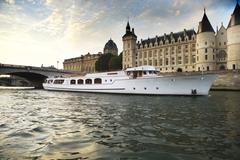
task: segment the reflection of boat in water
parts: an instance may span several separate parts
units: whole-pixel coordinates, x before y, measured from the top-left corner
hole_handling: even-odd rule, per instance
[[[28,87],[14,86],[0,86],[0,89],[4,89],[15,90],[24,90],[33,89],[36,87]]]
[[[211,86],[213,82],[216,78],[216,75],[212,74],[185,75],[162,76],[158,76],[158,71],[152,66],[141,66],[139,67],[129,68],[124,71],[109,72],[88,74],[84,76],[80,77],[74,77],[64,78],[60,77],[56,78],[48,78],[43,85],[44,89],[48,90],[71,91],[83,92],[104,93],[132,94],[157,95],[207,95]]]

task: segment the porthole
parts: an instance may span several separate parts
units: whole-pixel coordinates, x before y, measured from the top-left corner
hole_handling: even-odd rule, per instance
[[[135,88],[134,86],[133,90],[137,89]]]
[[[156,87],[156,90],[159,90],[159,87]]]
[[[144,91],[145,90],[148,88],[144,87]]]

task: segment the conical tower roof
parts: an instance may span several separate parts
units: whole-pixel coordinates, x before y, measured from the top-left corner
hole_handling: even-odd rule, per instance
[[[204,14],[201,22],[199,22],[198,33],[207,32],[215,32],[206,14],[205,9],[204,10]]]
[[[228,27],[237,26],[235,25],[240,25],[240,7],[238,1],[236,5],[236,6],[232,15],[231,14],[231,19],[230,19]]]

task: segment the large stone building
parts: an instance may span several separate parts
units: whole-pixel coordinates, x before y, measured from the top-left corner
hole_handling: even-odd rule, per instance
[[[100,51],[98,54],[92,54],[88,53],[88,54],[73,58],[67,59],[64,60],[63,65],[64,70],[69,70],[78,71],[82,72],[89,73],[95,72],[95,64],[96,62],[102,54]],[[105,54],[110,53],[114,55],[118,55],[118,49],[116,44],[111,39],[105,44],[103,54]]]
[[[89,53],[85,55],[82,55],[82,56],[69,59],[65,59],[63,63],[64,69],[65,70],[70,70],[83,72],[92,73],[90,72],[95,72],[95,63],[98,59],[102,53],[101,52],[97,54],[91,54]]]
[[[240,69],[240,8],[238,3],[237,3],[227,28],[221,25],[220,29],[215,32],[206,14],[205,9],[204,12],[203,17],[201,22],[199,22],[198,31],[196,32],[192,29],[174,33],[166,34],[143,40],[137,42],[137,37],[134,32],[134,27],[132,31],[128,21],[126,28],[126,34],[122,37],[123,43],[123,59],[122,63],[124,68],[146,65],[152,65],[157,67],[161,72],[169,72],[184,71],[188,72],[195,71],[234,69]]]

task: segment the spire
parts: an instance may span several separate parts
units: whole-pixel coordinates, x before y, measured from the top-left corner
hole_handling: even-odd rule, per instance
[[[202,20],[199,24],[198,33],[205,32],[214,32],[214,30],[206,14],[206,10],[204,7],[204,14]]]
[[[137,37],[134,32],[134,28],[133,27],[131,32],[131,30],[130,23],[129,25],[129,20],[128,20],[126,28],[126,32],[124,36],[123,35],[123,39],[125,37],[133,36],[131,37],[137,38]]]
[[[237,1],[237,3],[233,12],[231,16],[231,19],[230,19],[228,27],[237,26],[235,25],[240,25],[240,8],[238,0]]]
[[[129,33],[131,29],[130,26],[129,22],[128,20],[126,28],[126,32],[128,32],[129,30]]]

